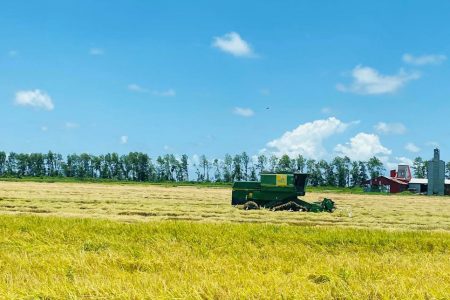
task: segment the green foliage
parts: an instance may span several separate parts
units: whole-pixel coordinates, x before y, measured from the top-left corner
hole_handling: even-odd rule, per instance
[[[158,156],[154,162],[146,153],[133,152],[123,155],[112,153],[97,156],[85,153],[68,155],[64,160],[61,154],[50,152],[46,154],[34,153],[29,154],[0,152],[0,177],[30,177],[75,178],[79,180],[154,182],[189,182],[189,173],[195,173],[197,182],[229,182],[245,180],[258,181],[260,172],[292,172],[309,173],[309,186],[337,186],[342,188],[361,186],[370,178],[385,174],[386,171],[380,159],[373,157],[366,162],[362,161],[352,161],[347,157],[336,157],[330,161],[307,159],[300,155],[293,159],[286,154],[279,157],[272,155],[268,157],[262,153],[254,160],[245,152],[232,156],[227,153],[223,159],[210,159],[205,155],[201,155],[190,165],[188,156],[184,154],[180,157],[170,154]],[[415,176],[421,178],[426,177],[426,163],[419,157],[415,159],[413,167]],[[450,177],[450,164],[447,164],[447,177]]]
[[[380,159],[377,158],[377,157],[373,157],[369,159],[367,163],[367,167],[369,174],[370,178],[375,178],[379,176],[384,174],[386,170],[385,169],[383,164]]]
[[[419,178],[425,178],[426,176],[427,169],[426,164],[421,157],[416,157],[413,162],[413,167],[412,165],[413,173],[414,177]]]

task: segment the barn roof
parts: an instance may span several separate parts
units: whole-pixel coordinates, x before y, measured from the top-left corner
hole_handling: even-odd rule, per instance
[[[424,178],[412,178],[409,183],[412,184],[428,184],[428,179]],[[446,185],[450,185],[450,181],[449,179],[445,179],[445,183]]]

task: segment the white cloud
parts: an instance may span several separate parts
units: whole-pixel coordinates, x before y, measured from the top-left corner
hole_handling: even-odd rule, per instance
[[[43,91],[36,89],[37,90],[25,91],[20,91],[16,93],[15,101],[14,101],[16,105],[24,106],[28,106],[37,108],[41,108],[47,110],[53,110],[54,106],[53,102],[51,98],[48,94]]]
[[[120,143],[123,144],[127,144],[128,142],[128,136],[124,135],[120,137]]]
[[[361,132],[355,136],[350,139],[345,145],[339,144],[333,149],[340,155],[347,156],[354,160],[367,160],[372,157],[375,156],[390,155],[392,151],[388,149],[382,145],[378,136],[374,134],[369,134]]]
[[[66,128],[70,129],[74,129],[79,127],[79,124],[78,123],[70,122],[66,122],[65,125]]]
[[[419,152],[421,149],[413,143],[408,143],[405,145],[405,149],[410,152],[415,153]]]
[[[167,89],[169,90],[160,91],[156,90],[152,91],[152,94],[156,96],[167,97],[172,97],[176,96],[176,94],[175,90],[171,89]]]
[[[225,52],[233,55],[239,57],[254,57],[255,55],[250,45],[246,41],[242,39],[238,33],[234,32],[230,32],[220,37],[215,37],[212,46],[217,48]]]
[[[155,96],[166,97],[172,97],[176,96],[176,92],[174,89],[162,90],[163,91],[155,90],[151,90],[134,83],[133,84],[129,84],[127,87],[129,91],[138,93],[142,93],[151,94]]]
[[[234,114],[245,117],[250,117],[254,115],[254,111],[252,109],[248,108],[235,107],[233,111]]]
[[[404,124],[400,123],[392,123],[378,122],[374,127],[375,130],[380,133],[387,134],[404,134],[406,131],[406,127]]]
[[[321,113],[324,114],[328,114],[328,115],[332,113],[332,109],[329,107],[324,107],[321,109]]]
[[[410,54],[404,54],[402,57],[403,61],[406,63],[414,65],[435,65],[440,64],[446,60],[448,58],[444,55],[438,55],[436,54],[432,55],[428,55],[414,56]]]
[[[335,87],[342,92],[349,92],[359,94],[367,94],[371,95],[376,94],[392,93],[396,91],[406,84],[409,81],[420,78],[420,74],[416,72],[408,73],[402,70],[401,70],[395,75],[382,75],[375,69],[358,65],[352,71],[353,82],[349,85],[339,84]]]
[[[309,158],[315,158],[315,159],[323,157],[326,153],[322,143],[327,138],[338,133],[341,133],[345,131],[351,123],[344,123],[335,117],[331,117],[324,120],[316,120],[312,122],[308,122],[300,125],[292,131],[287,131],[279,138],[267,143],[268,150],[279,156],[286,154],[292,157],[294,157],[301,154]]]
[[[147,93],[148,91],[148,90],[144,88],[137,84],[129,84],[128,86],[128,90],[133,91],[131,92]]]
[[[41,126],[41,131],[42,131],[46,132],[48,129],[48,127],[46,126]]]
[[[100,48],[92,48],[89,50],[89,54],[92,55],[97,56],[102,55],[104,54],[104,50]]]

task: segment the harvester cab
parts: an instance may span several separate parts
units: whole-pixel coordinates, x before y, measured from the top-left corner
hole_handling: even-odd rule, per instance
[[[299,196],[304,196],[306,192],[305,191],[306,184],[307,182],[308,174],[299,173],[295,173],[293,174],[294,180],[294,185],[296,189],[298,197]]]
[[[260,182],[252,181],[239,181],[233,183],[232,196],[232,205],[239,206],[245,209],[252,209],[267,208],[275,211],[282,210],[299,211],[322,212],[324,211],[331,212],[335,210],[334,202],[330,199],[326,198],[322,201],[310,203],[298,198],[298,196],[304,196],[307,182],[308,174],[300,173],[262,173]]]

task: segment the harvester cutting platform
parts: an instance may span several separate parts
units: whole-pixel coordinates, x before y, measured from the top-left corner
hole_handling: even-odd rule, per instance
[[[290,174],[261,174],[261,182],[252,181],[234,182],[232,189],[232,205],[243,206],[244,209],[254,209],[265,208],[275,210],[309,211],[310,212],[333,212],[335,208],[334,203],[331,199],[326,198],[322,201],[310,203],[298,198],[298,196],[304,196],[308,174],[296,173]]]

